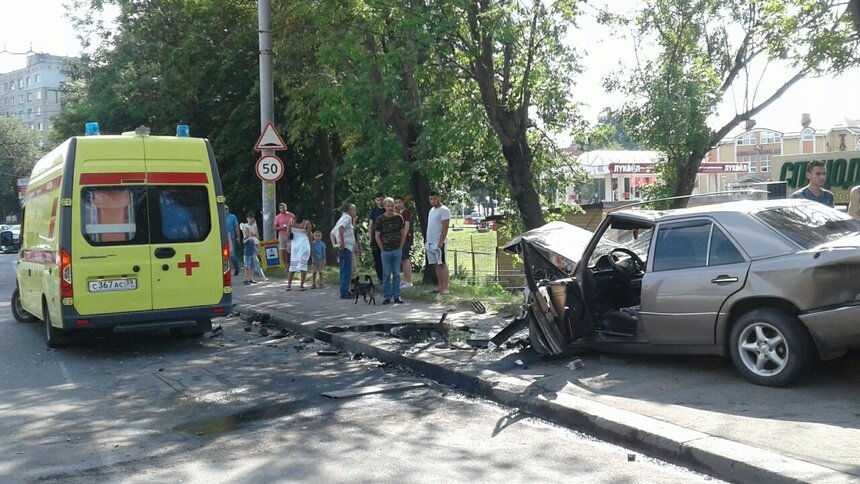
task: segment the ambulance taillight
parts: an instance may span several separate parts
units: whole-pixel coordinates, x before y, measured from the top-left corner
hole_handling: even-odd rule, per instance
[[[70,254],[64,249],[60,247],[60,292],[61,298],[73,298],[72,273],[72,260]]]
[[[222,265],[223,283],[223,287],[231,287],[232,282],[231,279],[230,256],[230,245],[229,240],[222,248]]]

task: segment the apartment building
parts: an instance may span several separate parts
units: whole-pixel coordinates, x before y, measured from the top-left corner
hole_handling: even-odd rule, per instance
[[[8,117],[16,117],[31,129],[39,131],[41,145],[46,146],[48,133],[53,119],[61,111],[63,98],[61,87],[67,76],[67,63],[74,60],[74,58],[39,53],[28,55],[26,67],[6,73],[0,73],[0,115]]]

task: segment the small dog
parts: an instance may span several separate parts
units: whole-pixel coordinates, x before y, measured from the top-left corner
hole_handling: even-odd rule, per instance
[[[375,286],[371,277],[366,275],[364,279],[368,282],[363,283],[359,282],[360,277],[358,276],[351,280],[351,285],[350,292],[355,294],[355,300],[354,304],[357,304],[359,297],[362,296],[366,304],[370,304],[372,302],[376,306],[375,297]]]

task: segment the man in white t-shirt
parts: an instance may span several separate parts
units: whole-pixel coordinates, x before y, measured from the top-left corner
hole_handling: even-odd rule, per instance
[[[356,242],[354,230],[354,218],[356,214],[356,209],[354,204],[346,203],[343,207],[343,211],[342,215],[330,233],[332,244],[338,254],[340,278],[340,299],[350,299],[349,290],[349,285],[352,274],[352,261],[353,255],[356,250]]]
[[[442,202],[438,191],[431,191],[429,197],[431,208],[428,215],[425,249],[428,264],[435,265],[437,280],[437,287],[435,291],[441,294],[448,294],[449,272],[446,262],[447,236],[450,220],[450,210]]]

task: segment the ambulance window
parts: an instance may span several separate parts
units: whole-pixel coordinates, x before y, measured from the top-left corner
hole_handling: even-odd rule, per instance
[[[208,189],[204,186],[150,186],[150,212],[152,219],[152,243],[193,242],[203,241],[207,238],[211,230]]]
[[[82,189],[82,228],[84,236],[91,245],[131,245],[148,243],[146,231],[145,189],[141,185],[131,187],[87,187]]]

